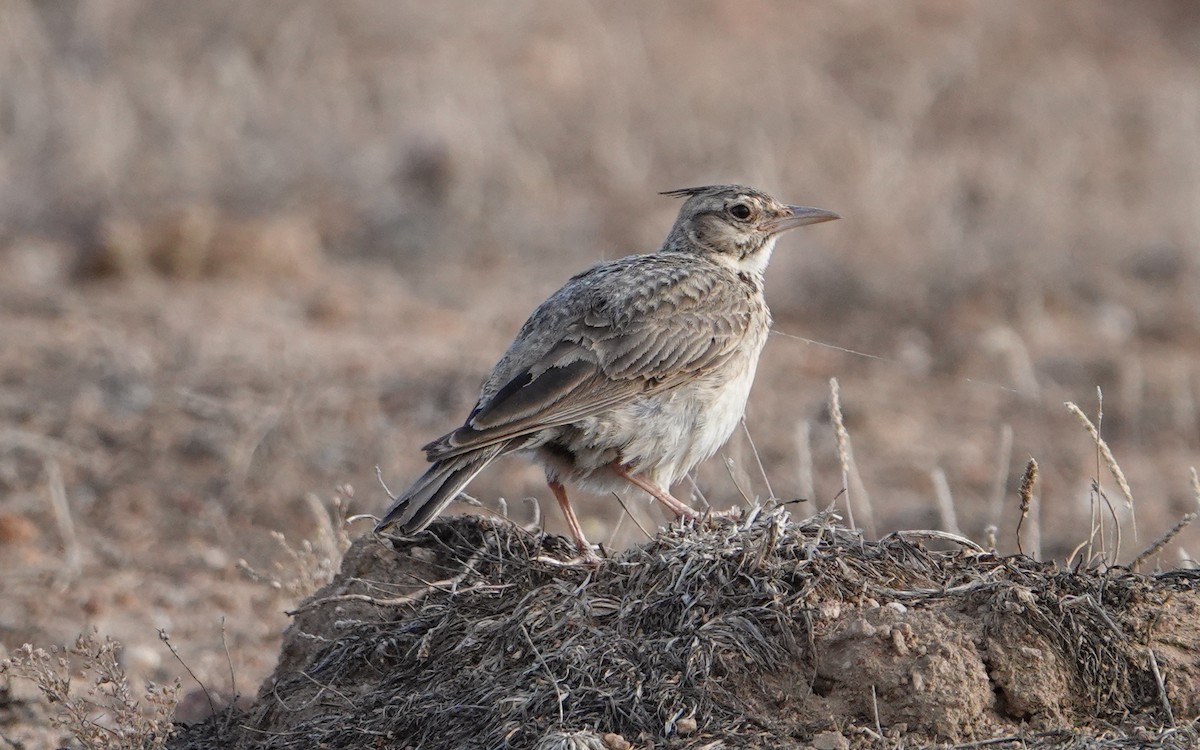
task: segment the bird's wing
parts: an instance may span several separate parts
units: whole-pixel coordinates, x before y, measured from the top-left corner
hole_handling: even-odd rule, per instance
[[[734,275],[716,266],[685,262],[656,255],[604,264],[574,278],[534,312],[484,387],[478,404],[462,427],[425,447],[430,460],[442,459],[553,426],[567,424],[628,402],[643,394],[670,389],[726,362],[744,339],[755,315],[754,301]]]

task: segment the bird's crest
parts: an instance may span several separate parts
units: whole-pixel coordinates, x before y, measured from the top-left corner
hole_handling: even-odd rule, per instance
[[[699,187],[693,187],[669,190],[660,192],[660,195],[683,198],[691,197],[712,190],[714,186],[701,186]]]
[[[731,184],[727,185],[711,185],[683,188],[665,191],[658,194],[662,195],[683,198],[688,198],[703,194],[714,194],[724,192],[756,193],[759,192],[742,185]]]

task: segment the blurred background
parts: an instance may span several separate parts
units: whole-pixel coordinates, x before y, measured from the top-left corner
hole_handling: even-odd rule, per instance
[[[857,523],[875,537],[900,528],[950,528],[1015,552],[1018,482],[1030,455],[1041,465],[1034,521],[1023,524],[1022,549],[1062,561],[1089,536],[1096,478],[1114,508],[1103,541],[1113,554],[1117,519],[1123,562],[1198,506],[1188,475],[1200,456],[1200,6],[1187,0],[821,2],[390,2],[158,3],[145,0],[5,0],[0,6],[0,578],[0,644],[68,640],[88,625],[124,639],[132,671],[161,679],[181,671],[162,655],[155,628],[167,628],[195,671],[225,684],[224,637],[245,693],[271,668],[288,594],[245,579],[236,560],[268,572],[295,564],[270,533],[301,540],[321,528],[311,497],[327,504],[341,485],[353,485],[350,513],[380,513],[388,501],[373,467],[395,492],[422,470],[421,445],[460,423],[481,380],[532,308],[572,274],[599,260],[657,248],[679,206],[658,191],[712,183],[750,183],[784,200],[834,209],[845,219],[787,235],[767,276],[776,321],[741,433],[679,493],[721,507],[753,498],[802,499],[799,515],[829,506],[844,484],[829,415],[829,379],[836,376],[861,483],[849,495]],[[471,485],[485,507],[527,522],[537,497],[552,531],[563,528],[536,467],[508,458]],[[588,536],[619,547],[645,538],[611,497],[579,500]],[[1062,404],[1073,400],[1095,421],[1103,391],[1102,431],[1133,488],[1137,527],[1087,432]],[[1190,528],[1144,567],[1189,565],[1200,535]],[[665,519],[639,503],[630,509],[648,529]]]

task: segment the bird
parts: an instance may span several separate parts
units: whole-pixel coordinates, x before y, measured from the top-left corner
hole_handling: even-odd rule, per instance
[[[660,194],[684,199],[677,217],[659,250],[602,262],[574,276],[533,311],[482,386],[476,404],[461,426],[424,446],[429,468],[392,503],[375,528],[378,534],[397,527],[410,535],[425,529],[492,461],[509,453],[524,453],[541,464],[579,553],[590,562],[600,559],[583,532],[566,492],[567,484],[603,494],[636,488],[652,496],[678,517],[695,518],[699,513],[670,493],[670,487],[724,445],[741,419],[772,320],[764,294],[764,275],[778,238],[790,229],[841,218],[833,211],[783,203],[757,189],[740,185],[714,185],[666,191]]]

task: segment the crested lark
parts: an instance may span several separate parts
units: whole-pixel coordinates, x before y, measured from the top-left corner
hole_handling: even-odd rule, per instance
[[[424,447],[432,466],[399,497],[376,527],[378,532],[398,524],[406,533],[422,530],[495,458],[514,451],[529,453],[545,467],[548,484],[559,503],[578,549],[589,558],[595,557],[567,497],[564,482],[602,493],[636,486],[682,517],[697,513],[670,494],[669,488],[726,442],[742,416],[771,320],[763,292],[763,275],[779,235],[792,228],[840,218],[827,210],[783,204],[756,189],[732,185],[682,189],[665,194],[687,199],[660,251],[602,263],[576,276],[535,310],[483,385],[477,404],[462,426]]]

